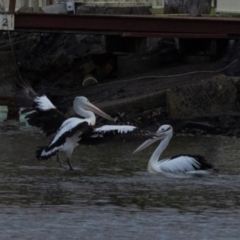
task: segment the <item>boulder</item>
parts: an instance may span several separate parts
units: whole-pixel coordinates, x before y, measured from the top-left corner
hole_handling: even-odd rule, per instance
[[[170,118],[189,117],[206,116],[214,114],[218,114],[221,115],[230,111],[237,111],[237,89],[232,80],[224,75],[220,75],[215,77],[211,79],[204,80],[199,83],[171,89],[167,90],[166,96],[167,98],[167,107]]]

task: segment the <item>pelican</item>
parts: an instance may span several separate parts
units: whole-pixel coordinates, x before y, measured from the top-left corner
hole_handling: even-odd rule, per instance
[[[213,172],[213,168],[212,164],[208,163],[204,157],[199,155],[193,155],[183,154],[171,157],[163,160],[159,160],[159,158],[168,145],[173,135],[173,129],[171,125],[162,125],[156,133],[157,134],[143,143],[132,153],[137,153],[155,142],[161,140],[160,144],[155,150],[152,155],[148,163],[148,169],[147,167],[149,173],[160,173],[164,174],[168,176],[180,175],[191,176],[202,176],[207,175]]]
[[[66,156],[66,160],[70,170],[73,169],[70,161],[73,150],[79,143],[84,144],[98,144],[103,142],[110,141],[114,138],[119,138],[124,141],[138,139],[140,138],[144,140],[154,136],[155,134],[149,131],[142,130],[135,126],[129,125],[106,125],[99,127],[94,127],[96,120],[95,113],[111,121],[115,122],[115,120],[95,106],[89,102],[87,98],[83,97],[75,97],[73,104],[73,108],[78,115],[84,117],[84,119],[74,117],[68,118],[57,109],[45,94],[39,95],[32,89],[30,85],[25,82],[18,82],[19,86],[15,94],[15,99],[20,106],[26,109],[21,112],[26,114],[26,120],[31,125],[42,129],[46,136],[54,135],[53,139],[47,146],[39,147],[36,153],[37,160],[46,160],[55,155],[57,155],[57,160],[62,168],[62,164],[58,152],[65,152]]]
[[[61,161],[58,152],[64,152],[66,156],[66,161],[70,170],[74,170],[71,163],[71,156],[75,147],[79,144],[82,135],[91,130],[93,125],[95,125],[96,121],[95,113],[102,117],[114,122],[114,119],[89,102],[87,98],[80,96],[75,98],[73,102],[73,108],[76,113],[85,118],[72,117],[68,118],[57,109],[45,94],[41,95],[37,94],[28,84],[22,83],[15,95],[15,100],[19,103],[21,107],[29,107],[22,112],[28,113],[25,118],[31,126],[35,126],[41,128],[46,135],[46,136],[55,135],[47,146],[39,147],[36,153],[37,160],[45,160],[57,154],[57,159],[61,166]]]

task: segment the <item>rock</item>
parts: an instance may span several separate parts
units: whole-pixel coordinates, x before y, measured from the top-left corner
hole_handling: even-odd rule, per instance
[[[236,102],[237,98],[237,89],[231,80],[227,77],[223,75],[219,75],[212,79],[204,80],[199,83],[172,89],[167,90],[167,108],[169,113],[169,117],[173,118],[186,117],[201,116],[205,116],[213,114],[217,114],[221,115],[227,112],[237,110],[237,104]]]
[[[58,54],[53,61],[52,64],[55,68],[60,69],[64,68],[68,63],[68,58],[64,52],[62,52]]]

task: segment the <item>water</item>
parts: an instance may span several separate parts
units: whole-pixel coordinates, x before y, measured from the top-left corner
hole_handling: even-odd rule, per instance
[[[167,178],[161,175],[151,175],[146,172],[147,164],[155,145],[135,155],[130,154],[141,142],[128,144],[118,143],[112,143],[97,146],[79,146],[74,153],[72,161],[75,171],[71,172],[59,168],[55,159],[39,163],[34,156],[34,150],[48,141],[46,138],[37,133],[29,132],[9,132],[1,134],[0,143],[1,156],[0,167],[0,227],[1,239],[125,239],[229,239],[239,239],[240,192],[239,188],[240,178],[240,139],[220,137],[174,137],[163,157],[183,153],[202,154],[220,170],[219,175],[203,178],[185,179]]]

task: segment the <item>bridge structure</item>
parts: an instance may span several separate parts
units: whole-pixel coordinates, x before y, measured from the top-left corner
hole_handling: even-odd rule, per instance
[[[17,0],[10,0],[7,10],[7,13],[2,11],[0,15],[0,29],[3,30],[42,32],[82,33],[96,34],[115,35],[126,37],[142,38],[151,37],[182,38],[203,38],[212,39],[235,38],[240,36],[240,18],[211,16],[205,16],[193,17],[185,15],[167,15],[163,14],[155,15],[109,15],[87,14],[51,14],[37,13],[15,12]],[[8,22],[8,26],[6,26],[6,21]],[[0,0],[0,2],[6,0]]]
[[[15,31],[58,32],[101,34],[112,35],[119,35],[125,37],[155,37],[178,38],[202,38],[213,39],[236,38],[240,37],[240,18],[218,17],[208,17],[204,16],[200,17],[159,15],[89,15],[44,14],[26,13],[16,13],[14,16],[14,29]]]

